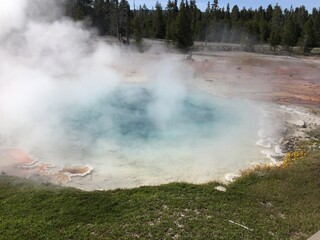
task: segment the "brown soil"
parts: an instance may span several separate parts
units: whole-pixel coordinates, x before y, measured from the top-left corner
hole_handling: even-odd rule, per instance
[[[91,170],[92,169],[86,166],[76,166],[74,167],[64,168],[58,172],[61,172],[59,173],[72,174],[76,174],[83,175],[89,173]]]
[[[194,54],[192,58],[196,61],[189,63],[195,68],[195,75],[197,80],[205,79],[208,84],[213,84],[218,88],[222,85],[230,86],[227,88],[221,88],[224,96],[235,96],[259,100],[267,100],[283,104],[309,105],[320,106],[320,59],[318,58],[273,56],[247,53],[228,53],[200,54]]]

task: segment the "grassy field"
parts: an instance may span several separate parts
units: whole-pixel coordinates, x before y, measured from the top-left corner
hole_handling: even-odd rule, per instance
[[[320,229],[320,149],[312,152],[307,156],[297,160],[285,167],[259,169],[246,174],[235,182],[227,186],[227,192],[221,192],[214,189],[219,183],[211,183],[200,185],[177,183],[154,187],[143,187],[135,189],[125,190],[86,192],[70,188],[64,188],[30,181],[7,176],[0,176],[0,239],[108,239],[306,239],[312,235]]]

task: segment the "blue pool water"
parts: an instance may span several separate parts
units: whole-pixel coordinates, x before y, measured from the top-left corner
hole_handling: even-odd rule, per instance
[[[100,188],[112,189],[119,187],[134,187],[142,185],[150,185],[178,181],[184,181],[198,183],[224,178],[225,174],[247,167],[261,156],[260,150],[256,149],[258,127],[257,114],[251,104],[241,100],[215,97],[193,90],[188,90],[178,98],[172,99],[164,93],[160,95],[150,88],[141,86],[123,85],[87,105],[74,103],[61,109],[59,130],[63,135],[51,158],[60,159],[63,165],[91,165],[95,171],[90,182],[93,187],[89,189]],[[73,182],[73,186],[80,187]]]
[[[175,103],[174,110],[170,116],[162,122],[160,124],[157,119],[162,117],[155,114],[152,110],[154,101],[157,101],[151,91],[146,88],[129,86],[118,88],[111,93],[100,99],[89,106],[82,107],[72,106],[66,113],[63,119],[63,125],[66,131],[74,138],[80,138],[86,141],[86,147],[94,147],[98,142],[105,141],[111,142],[123,148],[134,150],[134,148],[147,148],[151,145],[157,144],[170,146],[173,143],[182,145],[190,142],[195,143],[210,139],[218,138],[220,135],[229,131],[237,125],[241,120],[235,110],[235,106],[225,103],[221,107],[221,100],[195,92],[189,92],[181,99]],[[166,108],[172,108],[172,106],[163,106]]]

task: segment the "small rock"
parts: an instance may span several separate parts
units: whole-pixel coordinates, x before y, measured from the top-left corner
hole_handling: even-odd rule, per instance
[[[295,126],[296,125],[302,128],[306,128],[306,123],[302,120],[298,120],[295,122]]]
[[[223,192],[226,192],[227,189],[225,187],[221,186],[218,186],[213,189]]]
[[[240,175],[238,174],[234,174],[230,173],[226,175],[225,178],[228,182],[232,182],[236,180],[236,179],[240,177]]]

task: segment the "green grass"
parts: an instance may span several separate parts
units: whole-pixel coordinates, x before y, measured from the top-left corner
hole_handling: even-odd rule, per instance
[[[202,185],[175,183],[153,187],[143,187],[135,189],[98,192],[84,192],[76,189],[59,187],[6,176],[0,176],[0,239],[118,239],[306,239],[312,235],[320,229],[320,150],[318,150],[284,168],[265,169],[247,174],[231,184],[227,186],[227,192],[220,192],[213,189],[219,183],[210,183]],[[229,221],[247,226],[250,231]]]

